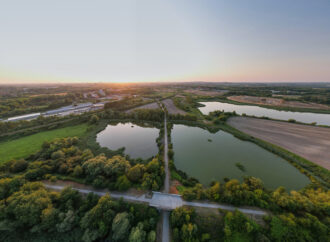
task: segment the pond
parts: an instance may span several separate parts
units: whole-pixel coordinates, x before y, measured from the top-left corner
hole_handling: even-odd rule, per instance
[[[243,180],[245,175],[257,177],[263,181],[266,188],[272,189],[283,186],[289,190],[294,190],[302,188],[311,182],[310,180],[287,161],[260,147],[253,143],[241,140],[228,133],[221,131],[212,134],[208,131],[197,127],[191,127],[183,125],[174,125],[172,132],[172,138],[174,153],[174,162],[177,169],[184,171],[190,176],[198,179],[203,184],[207,186],[214,180],[222,182],[224,178]]]
[[[138,158],[147,159],[154,156],[158,153],[158,147],[156,141],[159,135],[159,129],[155,128],[147,127],[143,127],[136,125],[132,123],[119,123],[115,125],[108,125],[104,130],[97,134],[97,141],[101,147],[105,147],[111,150],[117,150],[124,147],[125,148],[124,153],[128,155],[134,159]]]
[[[261,117],[265,116],[273,119],[286,120],[293,119],[300,122],[305,123],[311,123],[315,122],[319,125],[326,125],[330,126],[330,114],[325,114],[302,112],[280,111],[278,110],[265,108],[257,106],[249,105],[240,105],[218,102],[199,102],[206,106],[198,108],[202,113],[206,115],[210,112],[217,110],[223,110],[226,112],[231,112],[235,111],[238,114],[254,115],[254,116]]]

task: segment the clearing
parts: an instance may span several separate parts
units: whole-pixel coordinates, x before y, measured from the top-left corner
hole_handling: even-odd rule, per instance
[[[277,98],[264,97],[246,96],[229,96],[231,97],[226,97],[230,100],[245,103],[274,106],[283,107],[299,108],[314,109],[326,109],[326,110],[330,109],[330,107],[326,105],[314,103],[308,103],[296,101],[287,101],[283,99]]]
[[[165,106],[168,112],[168,113],[172,114],[176,115],[174,114],[178,114],[185,115],[186,113],[186,112],[176,107],[172,99],[166,99],[161,102],[165,105]]]
[[[140,106],[127,110],[126,113],[130,113],[138,109],[159,109],[159,106],[157,102],[152,102],[154,103],[150,103]]]
[[[260,119],[245,117],[232,117],[227,122],[229,125],[243,132],[255,137],[284,148],[285,149],[301,156],[329,170],[330,168],[329,152],[330,148],[330,128],[318,127],[285,122]]]
[[[53,130],[49,131],[44,131],[31,135],[20,138],[14,140],[6,141],[0,143],[0,163],[8,160],[15,159],[25,158],[34,153],[38,151],[41,147],[44,141],[50,141],[56,138],[61,138],[73,136],[82,136],[86,132],[87,128],[87,124],[80,124],[82,125],[77,125]]]

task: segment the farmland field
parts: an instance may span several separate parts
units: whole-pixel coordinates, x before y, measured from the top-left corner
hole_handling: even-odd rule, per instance
[[[330,169],[329,155],[330,143],[330,129],[328,128],[318,127],[275,121],[243,117],[233,117],[228,120],[228,124],[241,131],[253,136],[282,147],[307,159],[325,168]]]
[[[74,136],[81,136],[85,133],[87,128],[87,124],[83,124],[79,125],[73,126],[52,130],[50,131],[46,131],[24,137],[9,141],[1,142],[0,145],[0,163],[8,160],[24,158],[36,152],[40,149],[42,144],[46,141],[50,141],[56,138],[60,138]]]

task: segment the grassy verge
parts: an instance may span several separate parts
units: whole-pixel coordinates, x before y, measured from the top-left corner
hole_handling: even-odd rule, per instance
[[[45,141],[50,141],[56,138],[62,138],[66,137],[75,136],[82,137],[86,132],[87,128],[87,124],[81,124],[79,125],[71,126],[63,128],[53,130],[49,131],[45,131],[35,134],[16,139],[2,142],[0,144],[0,162],[9,161],[7,160],[25,158],[33,154],[39,150]]]

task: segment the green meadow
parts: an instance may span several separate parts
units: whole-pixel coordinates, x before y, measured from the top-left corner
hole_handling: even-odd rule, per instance
[[[53,130],[49,131],[45,131],[35,134],[27,136],[13,140],[2,142],[0,144],[0,163],[8,160],[15,159],[25,158],[32,154],[39,151],[44,141],[50,141],[56,138],[61,138],[75,136],[79,137],[86,133],[87,128],[87,124],[80,124],[82,125],[71,126],[63,128]]]

